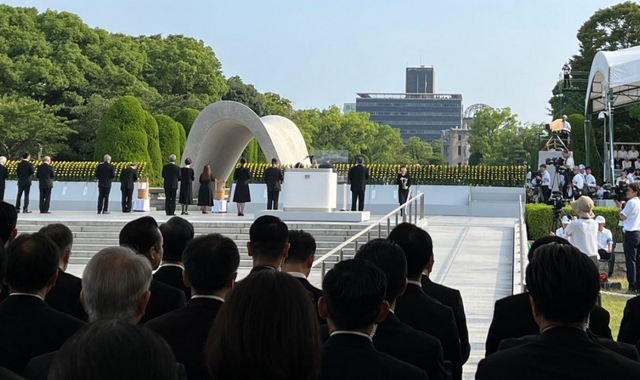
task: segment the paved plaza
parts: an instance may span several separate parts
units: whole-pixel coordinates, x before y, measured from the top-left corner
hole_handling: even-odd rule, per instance
[[[427,218],[426,228],[433,237],[436,263],[431,277],[435,281],[460,290],[464,301],[471,344],[471,355],[464,369],[464,379],[473,379],[477,365],[484,355],[484,344],[491,319],[495,300],[511,294],[512,283],[513,233],[514,219],[497,218],[440,216],[431,216]],[[62,220],[85,221],[106,220],[121,221],[135,219],[143,214],[126,214],[96,215],[89,213],[58,212],[50,215],[29,214],[20,216],[19,225],[25,225],[34,220]],[[252,214],[241,218],[234,215],[205,215],[193,213],[187,218],[195,223],[204,222],[246,223],[252,220]],[[321,285],[320,270],[314,270],[309,280],[317,286]],[[85,265],[70,265],[69,271],[80,276]],[[149,213],[161,222],[169,218],[161,212]],[[245,277],[250,269],[240,268],[239,278]],[[376,220],[381,216],[372,216],[372,220]]]

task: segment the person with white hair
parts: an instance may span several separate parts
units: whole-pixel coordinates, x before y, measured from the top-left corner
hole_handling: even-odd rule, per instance
[[[4,195],[6,186],[6,182],[9,176],[7,167],[6,166],[7,158],[4,156],[0,156],[0,202],[4,201]]]
[[[164,180],[165,200],[165,211],[167,216],[171,216],[175,215],[176,200],[176,196],[178,188],[178,184],[182,179],[180,167],[175,164],[177,157],[172,153],[169,157],[169,163],[163,167],[162,176]]]
[[[552,234],[559,237],[567,239],[566,230],[567,226],[569,225],[570,221],[569,217],[565,214],[561,219],[561,227],[560,227],[553,233]]]
[[[111,155],[105,154],[103,158],[103,163],[99,164],[96,169],[95,176],[98,181],[98,191],[99,189],[97,214],[111,214],[108,210],[109,206],[109,196],[112,182],[115,177],[115,169],[111,162]]]

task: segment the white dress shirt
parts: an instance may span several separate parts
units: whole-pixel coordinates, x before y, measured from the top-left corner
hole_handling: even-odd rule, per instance
[[[572,182],[575,187],[579,190],[585,189],[584,188],[584,176],[581,174],[577,174],[575,175],[574,176]]]
[[[620,213],[627,218],[623,221],[623,226],[625,231],[640,231],[640,200],[638,197],[634,197],[626,202],[625,207]]]
[[[604,228],[603,229],[602,231],[598,231],[598,247],[599,249],[603,249],[608,252],[609,250],[609,244],[614,242],[613,241],[611,230]]]

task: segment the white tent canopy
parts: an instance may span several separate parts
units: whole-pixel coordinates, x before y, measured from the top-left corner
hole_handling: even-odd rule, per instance
[[[640,46],[635,46],[630,48],[614,51],[601,51],[596,54],[593,61],[590,72],[585,103],[585,109],[588,113],[590,102],[592,107],[590,111],[594,113],[607,109],[607,96],[609,89],[613,90],[614,98],[614,102],[610,105],[613,107],[619,107],[633,103],[640,102]]]

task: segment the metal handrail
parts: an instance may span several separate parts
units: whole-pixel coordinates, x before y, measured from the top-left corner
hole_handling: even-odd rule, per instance
[[[517,234],[513,238],[517,240],[514,243],[514,248],[517,249],[516,255],[519,261],[519,283],[514,285],[514,294],[516,290],[516,285],[519,285],[521,293],[525,291],[525,272],[528,250],[528,239],[526,230],[526,226],[524,218],[522,196],[519,196],[519,215],[517,225]]]
[[[324,278],[326,271],[326,260],[331,257],[337,254],[339,255],[339,260],[342,261],[344,253],[343,251],[349,244],[353,244],[356,252],[358,248],[358,243],[357,239],[367,233],[367,241],[371,240],[371,231],[377,227],[378,231],[378,238],[382,237],[382,223],[386,220],[386,224],[387,234],[389,234],[391,225],[390,218],[395,215],[396,226],[398,223],[398,217],[397,212],[403,210],[402,222],[407,222],[417,224],[418,220],[424,219],[424,193],[418,193],[415,197],[408,199],[406,203],[397,207],[366,228],[356,234],[330,251],[314,261],[311,268],[316,267],[321,263],[321,278]],[[411,189],[409,189],[409,198]]]

